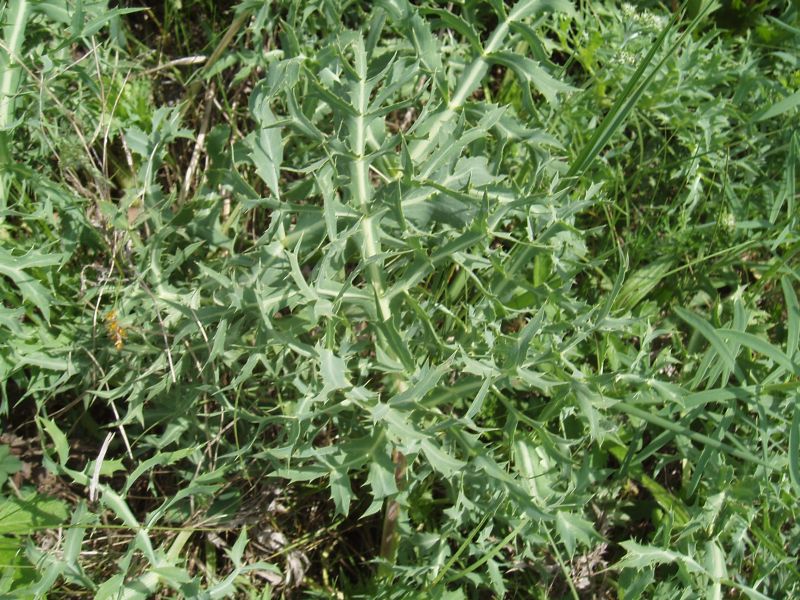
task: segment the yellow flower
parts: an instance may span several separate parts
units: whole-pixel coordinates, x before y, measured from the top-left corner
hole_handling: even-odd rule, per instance
[[[124,341],[127,337],[127,333],[125,329],[118,324],[117,319],[117,315],[116,311],[112,309],[105,316],[106,326],[109,337],[117,350],[121,350],[124,345]]]

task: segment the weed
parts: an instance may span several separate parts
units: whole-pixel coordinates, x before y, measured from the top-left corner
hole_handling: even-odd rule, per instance
[[[12,0],[4,5],[0,73],[0,374],[6,437],[0,449],[1,592],[20,597],[249,597],[294,596],[396,598],[553,597],[792,597],[798,593],[796,506],[800,485],[797,157],[800,143],[789,123],[797,114],[797,3],[759,10],[774,36],[722,31],[713,25],[718,3],[704,3],[694,14],[626,4],[549,2],[405,2],[168,2],[157,8]]]

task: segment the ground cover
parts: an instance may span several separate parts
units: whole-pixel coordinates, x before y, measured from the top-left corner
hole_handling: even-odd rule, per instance
[[[3,597],[694,598],[792,598],[800,594],[798,503],[800,488],[798,109],[800,105],[800,7],[797,2],[621,3],[530,0],[438,3],[401,0],[219,3],[189,0],[149,4],[12,0],[3,4],[0,57],[0,593]]]

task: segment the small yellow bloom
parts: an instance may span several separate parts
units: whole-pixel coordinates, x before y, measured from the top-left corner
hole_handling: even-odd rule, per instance
[[[118,324],[117,319],[117,315],[116,311],[112,309],[105,316],[106,326],[109,337],[117,350],[121,350],[124,345],[124,341],[127,337],[127,333],[125,329]]]

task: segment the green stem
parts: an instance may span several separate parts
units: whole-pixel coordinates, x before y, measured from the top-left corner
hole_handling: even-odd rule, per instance
[[[544,530],[547,536],[549,542],[554,552],[554,556],[564,576],[566,582],[570,590],[573,600],[580,600],[580,597],[576,588],[572,580],[572,576],[570,570],[561,556],[557,546],[550,533],[548,528],[545,525]]]
[[[515,539],[524,528],[530,523],[527,517],[523,517],[520,522],[506,537],[487,552],[479,559],[466,568],[454,574],[447,579],[447,583],[451,583],[465,576],[481,567],[495,556],[507,546],[511,541]]]
[[[20,71],[19,66],[15,64],[20,53],[24,39],[30,5],[27,0],[12,0],[8,6],[8,20],[3,32],[4,51],[0,58],[0,119],[0,209],[4,210],[8,195],[10,180],[9,170],[13,162],[11,151],[11,141],[8,130],[14,119],[16,101],[15,97],[18,91],[20,79]]]
[[[467,99],[477,88],[488,69],[489,63],[486,56],[502,47],[514,14],[519,12],[515,6],[508,19],[500,23],[492,34],[482,54],[477,57],[472,61],[459,82],[455,92],[445,108],[433,117],[426,139],[415,141],[410,147],[410,154],[413,162],[417,163],[423,158],[437,138],[438,132],[456,113],[463,105]]]
[[[385,292],[385,283],[382,265],[374,259],[381,254],[380,235],[373,216],[371,214],[372,187],[369,177],[369,162],[366,155],[367,121],[366,116],[368,111],[369,93],[366,80],[367,75],[366,55],[362,40],[358,40],[356,51],[356,70],[359,79],[354,91],[354,102],[357,114],[352,117],[350,132],[352,149],[354,156],[351,166],[351,196],[362,213],[361,229],[363,238],[362,255],[364,261],[372,261],[368,267],[368,276],[378,302],[379,318],[384,321],[390,317],[389,301]]]

